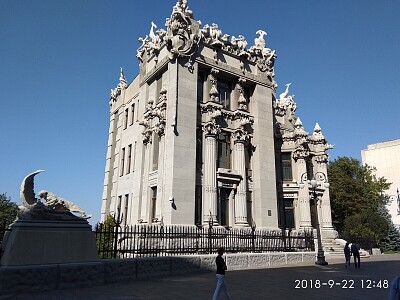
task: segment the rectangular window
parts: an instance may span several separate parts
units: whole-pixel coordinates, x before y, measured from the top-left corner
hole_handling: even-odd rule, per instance
[[[198,73],[197,90],[197,101],[198,103],[202,103],[203,101],[203,97],[204,79],[204,73],[200,72]]]
[[[129,174],[131,169],[131,163],[132,149],[132,145],[131,143],[128,147],[128,153],[127,168],[126,174]]]
[[[220,104],[222,104],[225,109],[229,110],[230,108],[231,87],[230,83],[219,79],[217,81],[217,89],[218,91]]]
[[[198,127],[196,134],[196,170],[201,171],[203,162],[202,159],[202,130],[199,128]]]
[[[131,121],[130,125],[132,125],[134,122],[135,106],[134,102],[131,106]]]
[[[122,195],[118,196],[118,200],[116,214],[116,218],[119,220],[121,216],[121,208],[122,196],[120,196]]]
[[[128,125],[129,110],[128,108],[126,109],[125,110],[125,118],[124,129],[126,129]]]
[[[156,80],[156,98],[155,102],[158,103],[160,102],[160,92],[162,89],[162,75],[160,75]]]
[[[218,148],[217,167],[219,168],[223,168],[230,169],[231,167],[231,155],[230,138],[230,134],[225,132],[221,132],[218,137]]]
[[[314,176],[313,164],[311,159],[307,159],[306,162],[306,168],[307,174],[307,178],[311,180]]]
[[[282,180],[286,181],[290,181],[293,179],[292,174],[292,166],[291,153],[289,152],[287,153],[283,153],[281,154],[282,168]]]
[[[139,106],[139,98],[137,101],[136,108],[137,106],[136,113],[136,119],[135,117],[137,123],[139,119],[138,120]]]
[[[125,148],[122,148],[121,155],[121,159],[120,172],[120,176],[123,176],[124,175],[124,171],[125,155]]]
[[[157,186],[151,188],[152,192],[151,210],[151,222],[156,222],[156,208],[157,190]]]
[[[285,228],[287,229],[291,229],[295,228],[294,215],[293,199],[291,198],[285,198],[284,200],[285,218]]]
[[[136,148],[137,142],[135,141],[133,152],[133,163],[132,170],[134,173],[135,169],[135,162],[136,152]]]
[[[123,225],[126,225],[127,223],[128,215],[129,195],[130,194],[125,194],[125,199],[123,217]]]

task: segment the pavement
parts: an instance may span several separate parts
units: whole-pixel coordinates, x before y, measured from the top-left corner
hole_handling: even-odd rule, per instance
[[[389,285],[395,275],[400,274],[400,253],[391,255],[379,255],[361,259],[361,268],[356,269],[353,263],[349,269],[345,268],[344,259],[327,259],[329,266],[320,266],[310,262],[262,269],[233,271],[226,271],[226,281],[233,300],[296,299],[318,300],[341,299],[362,299],[375,300],[389,299]],[[45,293],[12,295],[1,299],[14,300],[165,300],[173,299],[186,300],[204,300],[211,299],[215,288],[215,273],[203,273],[180,276],[174,276],[150,279],[71,290],[59,290]],[[219,299],[227,299],[221,291]]]

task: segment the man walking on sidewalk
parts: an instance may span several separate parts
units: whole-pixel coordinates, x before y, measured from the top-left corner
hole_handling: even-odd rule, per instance
[[[218,255],[216,258],[217,271],[216,272],[216,279],[217,281],[215,291],[212,300],[217,300],[222,286],[222,288],[226,296],[229,300],[233,300],[232,299],[229,294],[227,284],[226,286],[225,279],[225,270],[227,270],[227,267],[225,262],[222,256],[224,252],[224,248],[219,248],[217,251]]]

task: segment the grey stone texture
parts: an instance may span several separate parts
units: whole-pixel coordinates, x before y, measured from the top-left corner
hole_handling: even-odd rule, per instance
[[[46,265],[40,266],[34,265],[28,266],[0,267],[0,296],[16,293],[30,293],[51,291],[61,289],[72,289],[89,287],[112,283],[117,283],[176,275],[190,274],[215,271],[215,255],[188,256],[135,258],[129,259],[100,260],[100,262],[78,263]],[[257,254],[251,253],[225,254],[228,270],[258,269],[281,264],[292,264],[315,260],[315,253],[296,252],[292,253],[261,253]]]

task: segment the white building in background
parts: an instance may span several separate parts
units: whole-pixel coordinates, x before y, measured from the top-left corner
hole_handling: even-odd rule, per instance
[[[275,51],[266,46],[265,31],[259,30],[252,46],[247,47],[247,42],[243,36],[234,37],[223,33],[215,23],[201,27],[200,22],[195,20],[185,1],[178,1],[165,25],[166,29],[158,28],[153,22],[149,34],[139,39],[142,43],[136,55],[140,62],[140,72],[130,84],[126,81],[121,68],[120,80],[117,87],[111,91],[110,106],[110,124],[102,206],[102,221],[110,214],[123,215],[123,224],[209,224],[232,227],[249,226],[255,223],[257,227],[302,229],[316,226],[318,214],[323,234],[327,237],[336,235],[332,225],[329,193],[320,180],[317,189],[318,205],[311,199],[309,187],[300,188],[299,184],[314,176],[326,176],[327,151],[332,147],[328,144],[317,123],[311,136],[305,131],[300,120],[295,114],[296,106],[287,83],[285,91],[276,97],[277,84],[274,80]]]
[[[392,217],[393,223],[400,227],[400,215],[398,214],[399,204],[396,199],[398,196],[397,191],[400,191],[400,139],[394,140],[379,143],[368,145],[367,149],[361,150],[362,162],[363,164],[367,164],[376,168],[376,177],[385,177],[392,185],[385,193],[390,196],[391,194],[393,201],[387,206]]]

